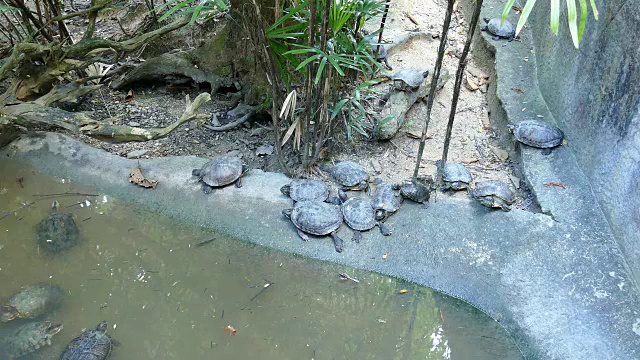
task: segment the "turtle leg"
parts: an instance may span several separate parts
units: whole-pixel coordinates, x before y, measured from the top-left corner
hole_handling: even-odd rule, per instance
[[[212,187],[208,185],[203,183],[202,187],[205,194],[210,194],[215,192],[216,191],[215,188]]]
[[[428,209],[430,206],[430,202],[426,201],[422,203],[422,208],[424,209]]]
[[[383,236],[388,236],[392,234],[392,230],[385,224],[381,222],[377,222],[378,227],[379,227],[381,232]]]
[[[362,238],[362,234],[361,232],[357,230],[353,230],[353,234],[352,241],[354,241],[359,244]]]
[[[243,186],[242,181],[242,177],[238,178],[235,182],[236,189],[237,188],[241,188]]]
[[[542,150],[542,155],[550,155],[552,151],[551,148],[546,148]]]
[[[304,241],[309,241],[310,239],[308,235],[301,230],[299,229],[297,229],[298,234],[300,238]]]
[[[341,253],[343,250],[344,245],[343,244],[343,240],[338,236],[336,231],[335,231],[330,234],[334,243],[335,248],[336,252]]]
[[[492,39],[495,41],[496,41],[500,40],[500,36],[495,35],[491,37],[493,38]]]
[[[394,70],[393,69],[389,64],[387,59],[385,56],[384,62],[385,66],[390,70]]]

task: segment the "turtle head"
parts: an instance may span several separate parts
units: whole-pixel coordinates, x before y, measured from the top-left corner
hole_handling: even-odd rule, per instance
[[[107,324],[106,320],[104,320],[100,322],[96,328],[96,331],[104,333],[107,331]]]
[[[427,70],[425,71],[424,71],[422,75],[424,77],[422,78],[427,78],[429,75],[429,71]]]
[[[284,209],[286,210],[282,210],[282,214],[287,218],[290,219],[292,214],[293,209]]]
[[[289,185],[285,185],[281,187],[280,190],[283,195],[289,196],[290,194],[290,190],[291,186]]]
[[[59,209],[60,205],[58,201],[56,200],[55,199],[52,203],[52,207],[51,205],[53,211],[57,211]]]
[[[45,330],[44,328],[47,339],[52,337],[58,333],[63,329],[63,324],[53,324],[49,321],[45,321],[44,324],[46,326]]]
[[[348,196],[344,190],[340,189],[338,191],[338,196],[341,201],[344,202],[348,199]]]
[[[5,322],[7,322],[15,319],[20,317],[20,313],[18,311],[15,307],[8,305],[4,305],[6,306],[0,306],[0,321]]]
[[[201,169],[193,169],[192,172],[192,176],[199,177],[201,177],[202,171]]]
[[[488,18],[483,18],[483,20],[487,25],[490,21],[490,19]]]
[[[375,213],[375,218],[377,221],[381,221],[385,220],[386,216],[386,212],[384,210],[380,209],[377,209]]]

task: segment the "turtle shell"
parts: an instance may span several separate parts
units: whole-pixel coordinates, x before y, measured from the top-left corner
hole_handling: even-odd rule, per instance
[[[391,78],[394,82],[394,86],[399,90],[412,89],[417,89],[423,82],[425,77],[424,72],[416,69],[402,69],[394,74]]]
[[[499,180],[488,180],[486,181],[477,182],[475,188],[472,193],[472,197],[480,201],[481,204],[488,207],[500,207],[507,211],[509,207],[515,200],[515,193],[508,184]]]
[[[239,179],[243,172],[243,166],[242,161],[236,154],[226,154],[214,158],[203,166],[203,167],[199,172],[199,177],[208,185],[214,187],[221,187],[232,183]]]
[[[443,177],[444,185],[443,189],[447,189],[460,190],[468,188],[470,184],[473,180],[472,176],[468,169],[461,164],[457,163],[447,162],[445,165],[443,172]]]
[[[401,204],[401,199],[397,196],[392,184],[383,182],[379,184],[376,188],[373,198],[372,204],[373,208],[377,211],[381,210],[387,213],[392,213],[396,211],[400,208]]]
[[[306,233],[319,236],[329,234],[338,229],[343,221],[342,212],[338,206],[323,202],[311,201],[300,201],[295,204],[291,213],[290,219],[296,227]]]
[[[39,223],[36,228],[39,247],[47,254],[55,254],[68,249],[74,246],[80,242],[79,230],[75,221],[73,214],[67,213],[62,213],[58,211],[57,202],[54,202],[50,215]]]
[[[38,317],[47,313],[58,306],[61,303],[62,293],[61,289],[57,286],[44,283],[39,283],[24,288],[9,298],[0,312],[0,319],[4,322],[9,321],[15,318],[23,318],[30,319]]]
[[[103,360],[107,358],[112,348],[112,342],[110,337],[106,334],[107,326],[106,321],[102,321],[95,329],[86,331],[75,338],[69,343],[61,355],[60,360]]]
[[[44,346],[51,345],[51,338],[63,328],[62,324],[53,324],[47,320],[41,322],[35,321],[24,324],[17,329],[14,334],[4,338],[0,344],[0,355],[5,355],[1,358],[7,358],[11,359],[20,357],[34,352]]]
[[[504,38],[510,38],[515,36],[515,29],[511,23],[506,20],[503,23],[500,18],[495,18],[490,20],[487,24],[487,31],[492,34]]]
[[[514,137],[520,142],[531,147],[542,148],[552,148],[561,145],[565,134],[558,128],[548,125],[543,122],[534,120],[527,120],[517,124],[513,129]]]
[[[424,203],[429,201],[430,195],[430,188],[431,182],[424,179],[419,179],[416,183],[410,179],[405,180],[400,188],[400,192],[402,196],[412,201],[420,203]]]
[[[287,193],[296,202],[310,200],[317,201],[322,201],[326,200],[329,194],[329,189],[326,183],[318,180],[302,179],[298,180],[294,180],[287,186],[289,188],[283,187],[283,193]]]
[[[332,168],[331,172],[336,181],[342,185],[349,187],[357,185],[368,180],[368,174],[361,165],[353,162],[347,161],[343,161],[338,163]]]
[[[364,231],[371,229],[376,225],[375,212],[369,199],[363,198],[350,198],[343,203],[341,208],[344,219],[348,226],[352,228],[353,230]]]

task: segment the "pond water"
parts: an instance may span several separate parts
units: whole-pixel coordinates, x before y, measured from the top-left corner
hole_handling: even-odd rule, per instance
[[[1,160],[0,168],[0,302],[30,283],[43,282],[59,285],[64,291],[62,304],[43,318],[64,324],[63,330],[52,339],[54,344],[24,358],[56,360],[68,342],[85,328],[93,328],[102,320],[109,321],[108,333],[121,344],[112,351],[111,359],[473,359],[522,359],[512,339],[494,320],[465,303],[411,283],[348,267],[297,257],[230,239],[205,229],[199,229],[129,205],[63,179],[54,178],[8,160]],[[74,213],[82,239],[79,245],[57,255],[45,255],[37,246],[36,224],[49,215],[53,199],[60,203],[60,211]],[[0,339],[22,324],[24,319],[0,324]],[[359,281],[342,280],[337,273],[345,273]],[[228,325],[238,330],[235,336],[225,329]]]

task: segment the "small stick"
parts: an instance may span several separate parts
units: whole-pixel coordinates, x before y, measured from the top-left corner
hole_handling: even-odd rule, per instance
[[[250,299],[247,303],[247,305],[252,301],[262,294],[275,283],[266,283],[260,291]],[[245,305],[246,306],[240,309],[241,310],[247,309],[246,308],[247,306]]]
[[[16,213],[16,212],[20,210],[28,207],[34,203],[36,202],[34,200],[33,202],[25,204],[23,204],[20,208],[6,212],[4,215],[0,216],[0,220],[1,220]]]
[[[202,241],[195,244],[195,247],[200,247],[208,244],[216,240],[217,239],[213,238],[211,239]]]
[[[349,280],[355,282],[355,283],[359,283],[361,282],[357,279],[352,277],[345,273],[338,273],[341,279],[345,280]]]
[[[92,194],[78,193],[65,192],[65,193],[45,194],[34,194],[31,196],[38,197],[42,197],[61,196],[89,196],[96,197],[100,195],[96,194]]]
[[[82,222],[86,221],[92,218],[93,217],[90,217],[83,219]]]

